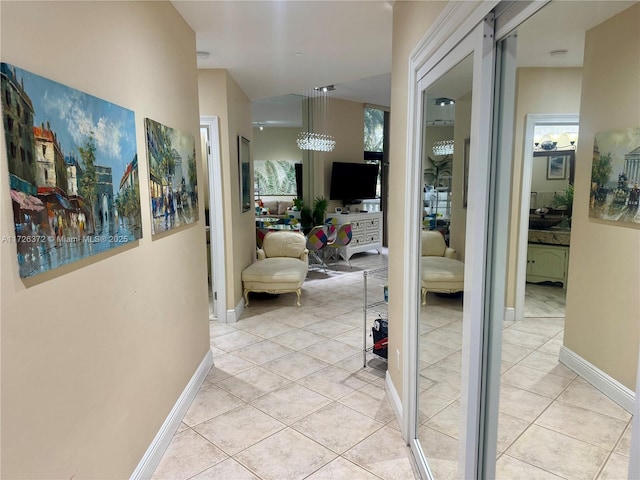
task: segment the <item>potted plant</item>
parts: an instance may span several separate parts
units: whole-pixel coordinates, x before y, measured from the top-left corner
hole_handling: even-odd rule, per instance
[[[571,221],[573,204],[574,188],[573,184],[569,184],[565,189],[562,194],[554,194],[553,203],[553,207],[559,210],[566,212],[567,217],[560,226],[571,227]]]
[[[431,166],[424,169],[424,174],[429,176],[433,178],[433,184],[435,188],[441,187],[440,183],[441,177],[446,176],[450,176],[452,173],[452,160],[451,156],[447,155],[443,158],[439,159],[434,159],[428,156],[428,160],[431,162]]]
[[[302,206],[301,211],[301,222],[304,234],[306,235],[315,225],[321,225],[324,223],[326,211],[328,206],[328,200],[320,195],[314,201],[313,208],[306,206]]]
[[[574,186],[570,183],[565,189],[563,193],[559,194],[555,193],[553,200],[553,207],[560,210],[564,210],[569,218],[572,216],[573,199],[574,191]]]
[[[328,207],[328,200],[322,196],[318,196],[314,201],[312,214],[315,225],[320,225],[324,224],[326,212]]]
[[[300,220],[301,218],[301,211],[303,207],[303,200],[299,198],[295,198],[291,201],[293,202],[293,206],[289,209],[287,213],[293,218]]]
[[[291,201],[293,202],[293,206],[292,210],[297,211],[301,211],[303,206],[303,199],[299,198],[295,198]]]

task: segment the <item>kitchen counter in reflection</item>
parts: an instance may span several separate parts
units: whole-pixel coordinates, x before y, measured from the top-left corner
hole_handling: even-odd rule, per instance
[[[545,230],[537,230],[529,229],[528,234],[528,243],[535,243],[555,245],[561,245],[570,246],[570,241],[571,229],[553,227]]]

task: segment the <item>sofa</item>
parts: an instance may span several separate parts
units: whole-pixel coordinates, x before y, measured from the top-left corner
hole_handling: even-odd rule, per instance
[[[421,283],[422,305],[426,305],[426,297],[428,292],[447,293],[453,293],[464,291],[464,263],[454,258],[455,254],[455,249],[448,247],[441,232],[435,230],[431,231],[427,230],[423,230],[421,234]]]
[[[263,201],[263,208],[268,209],[268,214],[273,215],[283,215],[287,214],[287,210],[293,206],[293,201],[271,200],[267,201]]]
[[[249,305],[249,292],[262,292],[276,294],[280,293],[297,292],[297,306],[300,306],[301,288],[308,271],[308,251],[306,247],[306,238],[299,232],[282,230],[268,232],[264,237],[262,247],[257,250],[257,260],[242,271],[242,277],[245,305]]]

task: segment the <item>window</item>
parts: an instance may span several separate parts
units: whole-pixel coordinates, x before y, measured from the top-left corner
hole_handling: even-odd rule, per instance
[[[9,90],[7,88],[5,91],[5,98],[8,109],[11,105],[11,94]]]
[[[379,109],[371,108],[364,108],[364,150],[371,152],[383,152],[384,125],[384,111]]]
[[[12,141],[10,145],[11,156],[14,160],[16,157],[17,151],[17,147],[16,146]]]
[[[47,156],[46,155],[47,146],[46,145],[42,145],[42,152],[43,156]]]
[[[24,162],[26,158],[25,153],[24,147],[23,149],[21,146],[20,151],[20,160]]]
[[[7,115],[7,123],[8,131],[11,132],[12,132],[13,128],[13,119],[11,116]]]
[[[364,112],[364,159],[365,163],[375,164],[379,166],[379,172],[376,192],[377,198],[374,202],[367,202],[366,209],[373,211],[378,211],[383,208],[381,198],[384,197],[385,185],[383,154],[384,147],[385,123],[385,111],[381,109],[365,107]]]

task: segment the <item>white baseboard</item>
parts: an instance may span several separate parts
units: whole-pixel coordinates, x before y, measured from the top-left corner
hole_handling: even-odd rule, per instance
[[[151,478],[171,441],[174,434],[191,404],[210,369],[213,365],[213,353],[209,350],[198,367],[164,422],[136,468],[132,474],[129,480],[146,480]]]
[[[562,345],[559,355],[559,361],[579,375],[586,381],[627,411],[632,414],[635,400],[635,393],[601,370],[596,367],[574,352]]]
[[[515,308],[510,307],[506,307],[505,310],[504,317],[504,321],[507,322],[511,322],[515,321]]]
[[[399,425],[401,429],[402,437],[406,439],[406,432],[404,432],[403,409],[402,402],[387,370],[385,377],[385,389],[392,409],[395,415]]]
[[[231,310],[227,310],[226,319],[227,323],[233,323],[237,322],[244,310],[245,304],[244,298],[241,298],[240,302],[236,305],[235,309]]]

